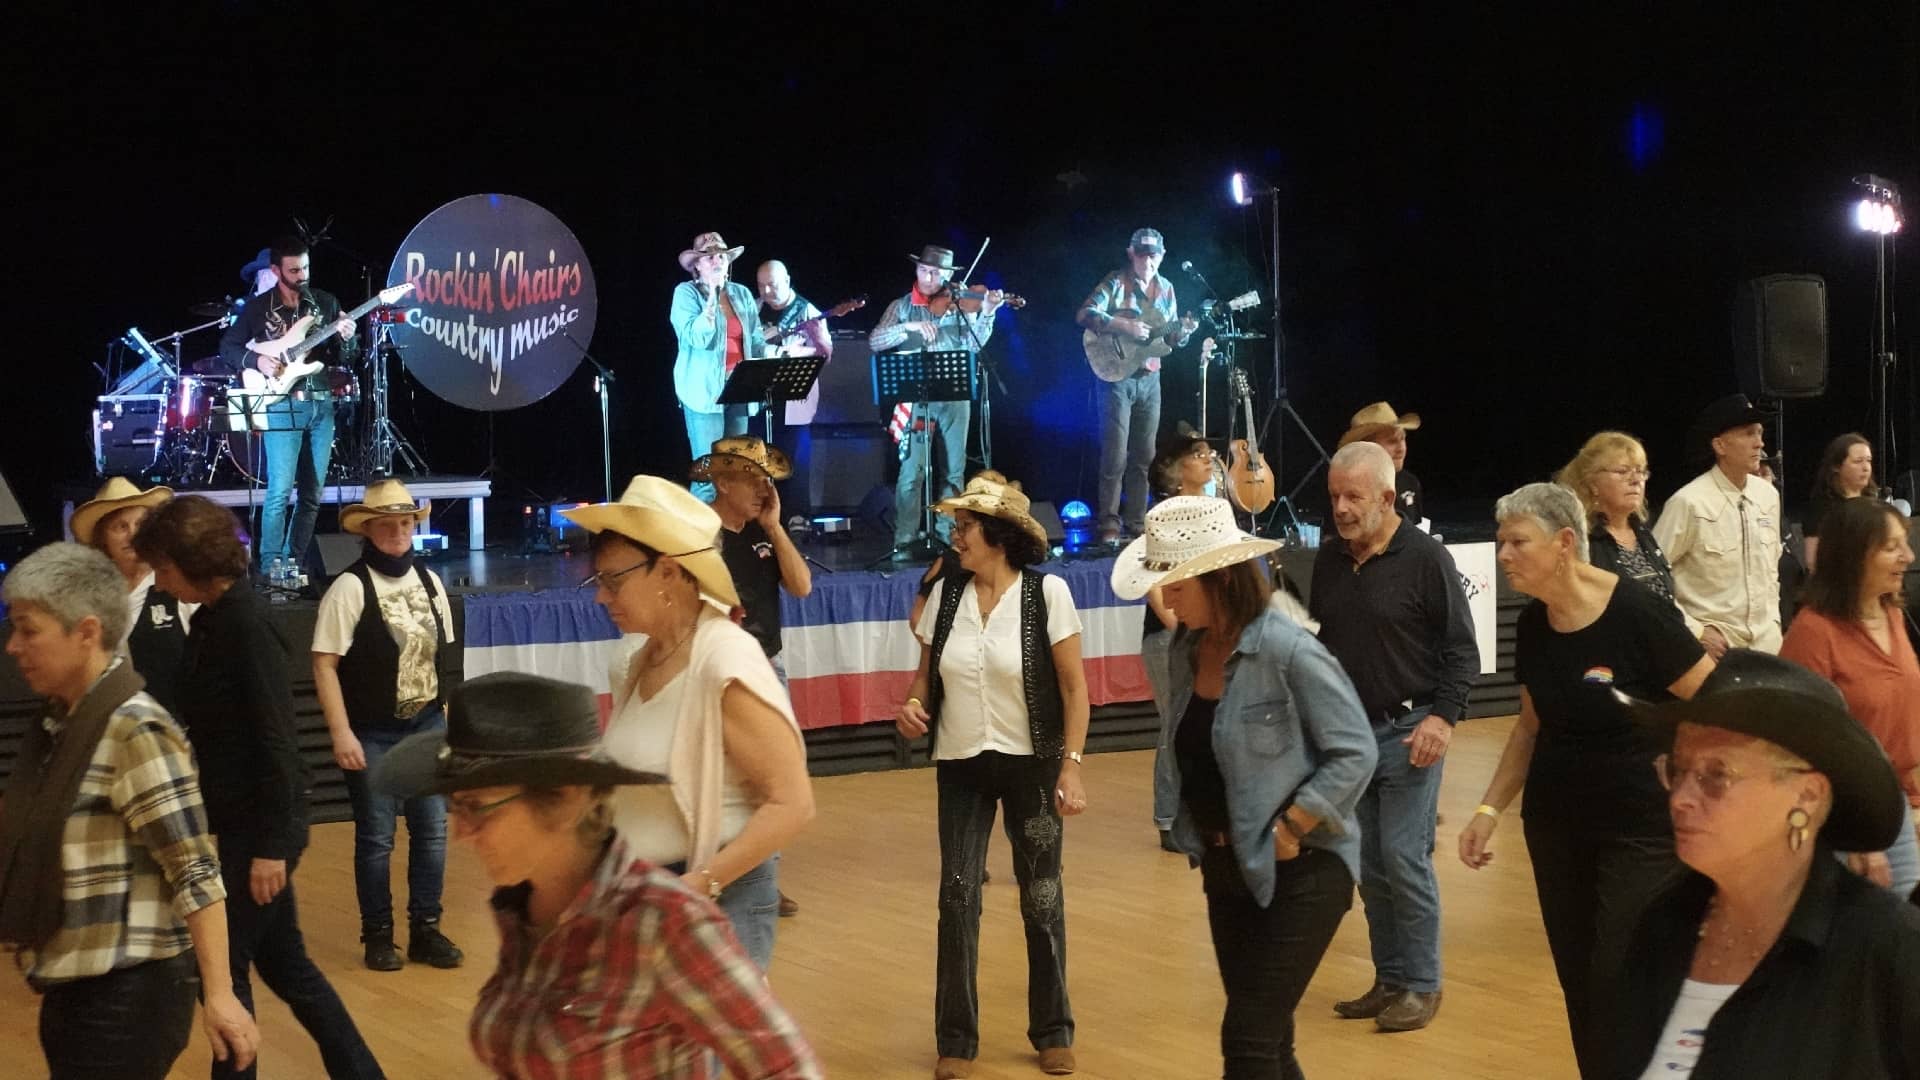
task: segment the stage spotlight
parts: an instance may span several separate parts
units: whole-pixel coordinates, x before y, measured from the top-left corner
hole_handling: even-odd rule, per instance
[[[1855,205],[1854,220],[1857,227],[1863,231],[1883,235],[1891,235],[1899,231],[1903,223],[1898,192],[1891,182],[1872,174],[1853,177],[1853,183],[1865,190],[1865,194]]]
[[[1253,200],[1252,187],[1249,183],[1246,175],[1240,172],[1234,172],[1230,177],[1229,190],[1230,196],[1235,205],[1242,206],[1250,206]]]

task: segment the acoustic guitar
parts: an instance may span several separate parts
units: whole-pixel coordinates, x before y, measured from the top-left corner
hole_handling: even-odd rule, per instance
[[[1155,307],[1144,312],[1124,307],[1111,313],[1116,317],[1124,316],[1134,318],[1146,325],[1152,333],[1144,342],[1110,332],[1088,329],[1083,332],[1083,350],[1095,375],[1106,382],[1119,382],[1131,376],[1151,359],[1166,356],[1174,350],[1176,338],[1195,327],[1187,325],[1192,316],[1181,322],[1169,322],[1166,316]]]
[[[1276,484],[1274,474],[1258,448],[1253,409],[1253,395],[1245,372],[1238,367],[1229,368],[1230,383],[1242,406],[1247,436],[1231,443],[1231,462],[1227,471],[1227,493],[1231,502],[1242,511],[1257,514],[1269,508],[1276,499]]]

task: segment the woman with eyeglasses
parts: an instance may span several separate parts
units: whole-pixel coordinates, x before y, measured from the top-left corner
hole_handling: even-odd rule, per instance
[[[615,823],[634,856],[672,869],[726,912],[747,952],[764,971],[771,962],[779,904],[778,853],[813,817],[813,802],[802,739],[787,695],[759,643],[726,615],[740,601],[717,545],[721,522],[713,508],[670,480],[636,475],[619,501],[562,511],[593,534],[594,595],[622,633],[646,635],[646,644],[612,673],[613,709],[603,739],[609,755],[627,767],[668,776],[671,784],[622,789],[614,799]]]
[[[1513,588],[1532,597],[1516,624],[1515,675],[1521,686],[1520,714],[1480,806],[1459,836],[1459,855],[1468,868],[1481,869],[1493,860],[1490,842],[1500,814],[1525,787],[1523,827],[1548,943],[1566,1002],[1574,1050],[1583,1078],[1598,1077],[1605,1032],[1594,1024],[1590,979],[1595,956],[1617,946],[1636,902],[1675,870],[1671,824],[1651,764],[1659,749],[1634,726],[1615,693],[1653,702],[1692,697],[1714,665],[1667,602],[1624,576],[1589,565],[1587,513],[1572,491],[1558,484],[1535,483],[1512,492],[1497,502],[1498,561]]]
[[[1555,481],[1573,491],[1588,514],[1590,562],[1595,567],[1629,577],[1672,604],[1675,600],[1672,570],[1653,535],[1648,521],[1646,486],[1651,476],[1645,449],[1637,438],[1618,431],[1602,431],[1590,437],[1571,461],[1555,477]]]
[[[1874,463],[1872,446],[1864,436],[1857,433],[1847,433],[1834,438],[1823,451],[1812,489],[1810,506],[1803,525],[1802,559],[1809,573],[1814,572],[1825,526],[1833,510],[1847,501],[1867,494],[1874,487]]]
[[[1780,654],[1836,684],[1850,711],[1889,755],[1911,807],[1920,807],[1920,667],[1905,622],[1904,578],[1915,557],[1908,539],[1908,520],[1898,509],[1874,499],[1853,498],[1830,507],[1824,527],[1826,556],[1814,571],[1803,592],[1801,605],[1783,642]],[[1905,898],[1920,884],[1920,847],[1913,828],[1906,828],[1887,851],[1850,854],[1849,865]]]
[[[1907,825],[1906,802],[1885,755],[1831,684],[1789,661],[1753,650],[1731,649],[1692,700],[1635,708],[1636,721],[1667,750],[1650,771],[1665,789],[1678,858],[1687,868],[1644,902],[1622,947],[1603,954],[1595,973],[1602,1065],[1587,1076],[1629,1080],[1685,1075],[1695,1080],[1888,1080],[1920,1076],[1920,912],[1839,866],[1833,850],[1881,850]]]

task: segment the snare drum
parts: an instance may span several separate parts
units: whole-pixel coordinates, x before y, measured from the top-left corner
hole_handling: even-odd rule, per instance
[[[358,378],[350,368],[342,367],[329,367],[324,373],[328,382],[333,402],[337,405],[347,405],[357,403],[360,397]]]

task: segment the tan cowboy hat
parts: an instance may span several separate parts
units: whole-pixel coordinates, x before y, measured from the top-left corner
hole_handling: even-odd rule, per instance
[[[744,246],[728,246],[718,232],[706,232],[697,236],[690,248],[681,252],[678,257],[679,264],[684,271],[691,272],[693,263],[702,255],[719,252],[725,253],[729,263],[737,259],[744,251]]]
[[[112,477],[100,488],[93,499],[76,508],[71,516],[69,526],[75,542],[91,546],[94,542],[93,534],[99,523],[108,515],[118,510],[137,506],[156,507],[172,498],[174,493],[170,487],[158,486],[142,491],[131,481],[122,477]]]
[[[343,508],[338,516],[341,531],[365,536],[364,527],[376,517],[411,516],[416,524],[424,521],[430,516],[431,506],[419,505],[403,483],[395,479],[382,479],[368,486],[365,490],[361,501]]]
[[[925,245],[919,255],[907,255],[908,258],[916,263],[957,272],[965,270],[966,266],[954,264],[954,251],[934,245]]]
[[[1130,543],[1115,560],[1110,579],[1111,590],[1120,598],[1130,600],[1145,596],[1152,587],[1186,580],[1267,554],[1280,547],[1280,542],[1251,536],[1239,528],[1232,506],[1224,499],[1206,496],[1175,496],[1159,502],[1146,513],[1144,534]]]
[[[1353,415],[1349,430],[1340,437],[1337,445],[1343,447],[1355,441],[1371,440],[1396,427],[1405,430],[1415,430],[1421,426],[1421,419],[1417,413],[1397,414],[1387,402],[1374,402]]]
[[[1018,482],[1010,481],[996,471],[986,470],[970,479],[962,493],[934,504],[932,509],[939,513],[951,515],[954,511],[963,509],[979,514],[1000,518],[1016,525],[1036,539],[1044,550],[1050,547],[1044,527],[1030,514],[1030,501]]]
[[[756,473],[772,480],[784,480],[792,475],[792,464],[787,455],[755,436],[734,436],[715,441],[711,446],[711,452],[694,461],[690,478],[695,481],[709,481],[718,473]]]
[[[562,515],[593,533],[610,531],[672,557],[694,577],[703,593],[727,609],[738,606],[739,598],[731,576],[716,546],[721,526],[719,514],[685,488],[658,476],[636,475],[617,502],[596,504],[561,511]]]

